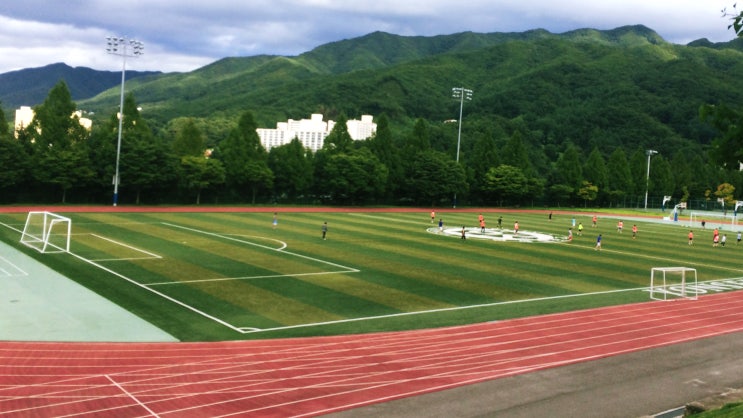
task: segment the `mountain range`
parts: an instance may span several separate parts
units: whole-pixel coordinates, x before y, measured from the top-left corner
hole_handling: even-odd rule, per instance
[[[714,44],[703,38],[686,45],[669,44],[652,29],[642,26],[627,26],[609,30],[582,29],[560,34],[539,30],[516,33],[463,33],[426,37],[412,37],[376,32],[361,37],[326,44],[297,56],[274,56],[228,57],[188,73],[160,73],[127,71],[127,93],[132,93],[153,127],[163,129],[174,119],[193,116],[211,127],[209,134],[218,139],[226,134],[240,114],[249,109],[261,127],[273,127],[277,121],[307,117],[312,113],[323,113],[327,117],[387,114],[393,126],[411,126],[415,120],[442,121],[456,117],[460,104],[451,98],[452,87],[465,87],[474,90],[473,101],[465,106],[467,117],[484,120],[521,117],[556,141],[567,139],[586,146],[598,138],[639,146],[653,137],[678,145],[679,141],[708,142],[713,134],[698,122],[698,106],[708,103],[738,103],[742,89],[743,45],[740,40]],[[0,74],[0,99],[7,116],[16,106],[41,104],[52,85],[64,78],[78,107],[106,118],[118,110],[120,73],[68,67],[62,63],[45,67]]]

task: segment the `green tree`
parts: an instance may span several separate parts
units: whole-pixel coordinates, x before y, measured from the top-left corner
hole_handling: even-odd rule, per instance
[[[632,178],[628,162],[624,150],[620,148],[616,148],[609,157],[607,164],[608,195],[611,203],[617,204],[622,201],[627,194],[633,191]]]
[[[585,198],[585,195],[582,197],[584,201],[592,201],[601,196],[609,197],[609,189],[608,185],[609,181],[609,176],[605,160],[597,147],[594,147],[590,154],[588,156],[583,166],[583,176],[584,180],[596,188],[597,194],[590,199]],[[585,184],[580,187],[585,188]]]
[[[181,184],[183,188],[196,194],[196,205],[200,204],[202,191],[210,187],[225,183],[225,171],[220,161],[213,159],[208,159],[202,156],[187,156],[181,157],[180,171],[181,175],[179,176]]]
[[[722,183],[717,186],[714,196],[718,199],[723,199],[725,207],[727,208],[735,205],[736,200],[734,196],[735,191],[735,187],[728,183]]]
[[[586,208],[588,206],[588,202],[596,199],[599,192],[599,188],[588,181],[583,181],[581,186],[578,190],[578,196],[584,200]]]
[[[376,134],[368,141],[370,150],[379,160],[383,164],[387,167],[389,175],[387,184],[385,189],[387,196],[393,196],[397,191],[404,180],[404,171],[400,151],[395,145],[392,131],[389,125],[389,119],[384,115],[378,117]]]
[[[570,198],[574,197],[581,186],[583,179],[581,160],[578,148],[573,143],[568,143],[566,149],[559,157],[555,164],[552,186],[550,186],[550,191],[553,197],[558,199],[558,203],[567,197]]]
[[[414,155],[419,152],[425,152],[431,150],[430,138],[426,121],[421,118],[417,119],[411,132],[407,136],[405,140],[404,150],[404,155]]]
[[[177,130],[173,144],[173,150],[176,156],[180,158],[187,156],[195,157],[204,156],[206,145],[205,137],[192,118],[188,118]]]
[[[91,183],[94,174],[84,141],[89,137],[88,131],[80,124],[79,116],[75,112],[76,108],[66,84],[61,80],[50,91],[45,101],[34,109],[34,119],[25,130],[25,134],[30,139],[32,152],[31,163],[32,176],[41,183],[59,188],[62,192],[61,200],[64,204],[67,199],[67,193],[74,186],[83,187]]]
[[[323,144],[323,148],[334,153],[342,153],[350,151],[353,144],[353,140],[348,132],[346,116],[341,114],[328,135],[325,139]]]
[[[257,133],[257,125],[251,112],[244,112],[239,119],[237,127],[231,131],[228,137],[220,144],[218,157],[223,163],[226,174],[227,184],[234,189],[248,188],[251,193],[251,201],[254,205],[258,191],[269,189],[273,186],[274,175],[268,165],[268,154],[260,142],[260,138]]]
[[[503,148],[501,159],[502,162],[511,166],[519,168],[525,176],[530,176],[533,171],[533,169],[522,133],[519,131],[515,131]]]
[[[455,194],[462,194],[468,192],[468,186],[464,169],[446,154],[438,151],[428,150],[429,151],[416,153],[406,167],[406,194],[414,201],[428,205],[435,206],[445,199],[452,199]]]
[[[528,183],[528,179],[520,168],[508,165],[502,164],[497,167],[490,168],[485,176],[484,187],[487,193],[498,201],[500,206],[505,202],[512,203],[518,203],[529,194]]]
[[[363,148],[349,153],[339,153],[331,155],[324,167],[324,189],[335,202],[355,204],[366,202],[380,196],[383,192],[387,181],[388,170],[369,149]]]
[[[120,189],[135,193],[134,203],[140,204],[142,194],[149,191],[164,190],[175,181],[177,159],[166,145],[163,140],[155,136],[146,121],[141,114],[133,94],[129,94],[125,97],[123,109],[121,149],[119,154],[119,171]],[[103,179],[109,179],[113,178],[115,171],[116,150],[118,138],[118,114],[113,114],[106,125],[92,136],[90,151],[93,160],[97,162],[96,169],[97,177]]]
[[[280,146],[271,148],[268,157],[268,166],[274,174],[274,191],[277,196],[285,196],[291,201],[295,200],[299,196],[307,194],[310,190],[313,180],[313,155],[309,150],[304,148],[300,141],[295,137],[290,143]]]
[[[5,190],[0,196],[8,196],[10,188],[20,184],[25,180],[28,160],[28,157],[21,142],[15,139],[10,132],[8,128],[8,124],[4,123],[5,116],[0,105],[0,137],[0,168],[0,191]]]

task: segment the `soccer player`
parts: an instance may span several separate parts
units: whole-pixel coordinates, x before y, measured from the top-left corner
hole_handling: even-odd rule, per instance
[[[636,239],[638,229],[636,225],[637,224],[633,224],[632,231],[632,238],[635,239]]]
[[[442,233],[443,231],[443,221],[444,220],[440,219],[438,224],[439,228],[439,233]]]
[[[517,235],[519,230],[519,224],[517,220],[514,224],[514,235]]]
[[[602,236],[600,233],[597,238],[596,243],[595,250],[600,251],[601,251],[602,241]]]
[[[326,235],[328,230],[328,227],[327,222],[324,222],[321,228],[322,234],[322,239],[324,240],[326,239]]]
[[[623,221],[621,220],[620,219],[617,225],[617,231],[620,233],[622,233],[623,229]]]
[[[597,217],[595,214],[592,218],[592,227],[597,227]]]
[[[572,242],[573,236],[573,232],[572,228],[573,227],[569,228],[568,233],[568,241],[571,242]]]
[[[461,240],[466,240],[466,230],[465,226],[463,226],[461,232]]]
[[[430,214],[431,219],[431,223],[434,223],[436,214],[435,215],[435,211],[432,210]]]
[[[581,236],[582,236],[583,228],[584,228],[582,224],[582,222],[578,224],[578,235]]]
[[[690,230],[688,234],[688,245],[693,245],[693,241],[694,235],[692,230]]]

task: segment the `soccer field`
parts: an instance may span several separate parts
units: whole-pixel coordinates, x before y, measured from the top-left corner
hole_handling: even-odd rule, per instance
[[[242,339],[339,334],[444,326],[650,300],[647,290],[652,267],[682,266],[697,269],[702,292],[733,289],[743,273],[738,257],[743,256],[743,245],[737,246],[731,226],[727,224],[728,246],[712,248],[712,229],[696,229],[695,246],[687,245],[688,228],[678,223],[636,219],[624,220],[624,232],[617,232],[617,217],[600,216],[597,228],[591,226],[591,214],[555,213],[550,221],[544,212],[481,211],[488,225],[481,233],[476,212],[459,211],[439,212],[433,224],[428,212],[360,211],[299,212],[278,210],[276,227],[272,224],[273,212],[137,213],[62,213],[73,220],[70,253],[42,254],[19,243],[26,213],[0,213],[0,239],[184,341]],[[573,219],[585,226],[581,236],[574,227],[572,242],[566,239]],[[598,233],[604,237],[601,252],[594,249]],[[321,239],[321,225],[328,223],[327,239]],[[637,239],[632,239],[632,224],[638,225]],[[446,225],[440,233],[437,223],[440,217]],[[513,224],[519,221],[519,234],[513,234]],[[461,240],[461,227],[465,226],[467,239]],[[706,282],[727,280],[713,287]],[[497,228],[497,217],[502,217],[502,228]]]

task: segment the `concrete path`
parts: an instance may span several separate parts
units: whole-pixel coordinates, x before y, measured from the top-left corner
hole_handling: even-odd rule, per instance
[[[178,341],[174,337],[102,297],[54,271],[6,244],[0,242],[0,340],[17,341],[155,342]]]

